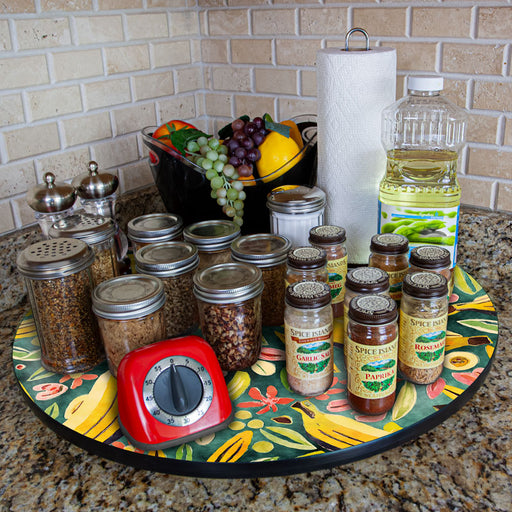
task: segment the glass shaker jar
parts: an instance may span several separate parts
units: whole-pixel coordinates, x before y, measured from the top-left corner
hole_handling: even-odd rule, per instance
[[[232,221],[226,220],[208,220],[195,223],[188,226],[184,229],[183,235],[185,240],[197,246],[200,260],[198,270],[221,263],[227,263],[231,261],[231,243],[240,236],[240,227]]]
[[[342,317],[344,309],[345,282],[348,264],[348,258],[345,244],[346,238],[346,233],[344,228],[331,225],[321,225],[311,229],[309,233],[309,241],[311,245],[325,250],[327,254],[327,269],[330,288],[331,286],[331,301],[334,317]]]
[[[349,319],[347,341],[347,395],[350,405],[363,414],[376,415],[384,413],[392,408],[395,400],[397,377],[398,325],[397,319],[398,315],[396,302],[390,297],[378,295],[363,295],[352,298],[349,308]]]
[[[140,248],[153,243],[163,242],[182,239],[183,223],[182,219],[179,215],[170,213],[155,213],[140,216],[130,220],[127,225],[127,231],[128,237],[132,244],[132,248],[134,253]]]
[[[114,241],[115,225],[111,219],[89,214],[74,214],[53,224],[49,231],[50,238],[60,238],[64,237],[80,239],[87,243],[93,250],[95,255],[95,259],[91,268],[94,285],[118,275],[118,269],[116,253]]]
[[[287,260],[287,270],[285,282],[286,286],[299,281],[318,281],[328,283],[327,262],[327,254],[325,250],[315,247],[305,246],[293,249],[288,253]]]
[[[41,348],[41,362],[44,368],[51,372],[67,374],[87,371],[104,360],[104,352],[98,333],[98,326],[91,308],[91,296],[93,288],[91,269],[94,259],[94,252],[86,243],[80,240],[65,238],[36,242],[25,249],[18,255],[17,266],[20,273],[24,276]]]
[[[113,376],[117,378],[117,368],[122,358],[129,352],[137,348],[165,339],[165,329],[164,310],[165,296],[163,284],[157,277],[142,274],[121,276],[103,282],[94,289],[93,296],[93,310],[98,320],[101,339],[105,347],[109,369]]]
[[[448,282],[448,291],[450,296],[453,289],[454,279],[454,269],[451,265],[450,253],[446,248],[428,245],[430,246],[418,246],[411,250],[409,257],[409,273],[422,271],[438,273],[444,276]]]
[[[287,379],[291,389],[296,393],[306,396],[312,396],[322,394],[331,386],[333,378],[333,318],[330,289],[327,283],[315,281],[302,281],[291,284],[286,291],[285,330],[286,364]]]
[[[403,294],[400,309],[399,366],[399,370],[406,379],[417,384],[430,384],[436,381],[441,374],[443,369],[448,311],[448,287],[446,278],[440,274],[428,272],[414,272],[406,275],[403,284]]]
[[[187,242],[175,241],[147,245],[138,250],[135,254],[135,270],[139,273],[151,275],[160,278],[163,283],[166,296],[166,300],[164,308],[166,328],[166,338],[189,334],[198,326],[198,313],[196,300],[193,291],[193,277],[199,262],[199,258],[196,246]]]
[[[285,293],[285,283],[287,255],[291,247],[290,241],[284,237],[276,234],[260,234],[248,235],[240,237],[231,243],[232,260],[252,264],[261,269],[264,286],[262,294],[262,319],[263,325],[282,325],[284,321]]]
[[[203,337],[213,348],[223,371],[239,370],[250,367],[257,361],[261,350],[262,336],[261,296],[263,288],[262,273],[258,267],[240,262],[218,264],[205,268],[194,275],[194,292],[198,303],[200,323]]]

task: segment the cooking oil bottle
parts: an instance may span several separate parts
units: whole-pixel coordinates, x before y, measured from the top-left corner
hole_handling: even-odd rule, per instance
[[[433,245],[444,246],[450,251],[452,266],[456,264],[460,195],[460,187],[457,180],[457,165],[464,142],[467,122],[467,111],[450,102],[440,94],[443,88],[443,78],[439,76],[421,75],[408,77],[408,95],[385,109],[382,114],[382,141],[387,154],[387,166],[385,175],[380,184],[379,197],[379,233],[400,233],[408,238],[410,249],[422,245]]]

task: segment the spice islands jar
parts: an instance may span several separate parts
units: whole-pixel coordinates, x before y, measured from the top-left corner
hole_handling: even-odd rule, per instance
[[[366,295],[353,298],[350,303],[349,312],[349,320],[347,336],[347,356],[346,360],[348,384],[348,401],[353,408],[364,414],[375,415],[385,413],[393,407],[395,399],[397,375],[398,325],[397,318],[398,314],[396,302],[391,297],[376,295]]]
[[[418,246],[411,250],[409,257],[409,273],[422,271],[438,273],[444,276],[448,282],[448,291],[450,296],[453,286],[454,277],[453,276],[454,270],[451,264],[451,259],[450,252],[446,248],[430,245],[428,246]]]
[[[152,243],[156,243],[182,239],[183,225],[182,219],[179,215],[170,213],[154,213],[140,216],[130,220],[127,225],[127,232],[134,253],[140,248]]]
[[[287,271],[285,280],[286,286],[299,281],[318,281],[328,283],[327,262],[327,254],[325,250],[316,247],[308,246],[294,248],[288,253],[287,260]]]

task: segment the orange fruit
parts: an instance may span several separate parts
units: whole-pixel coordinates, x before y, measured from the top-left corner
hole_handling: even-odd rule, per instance
[[[171,141],[170,134],[173,132],[183,128],[188,129],[190,128],[195,129],[195,128],[192,124],[179,120],[173,120],[162,125],[156,129],[152,135],[153,138],[157,139],[164,144],[176,149]]]
[[[303,140],[301,135],[300,134],[298,127],[294,121],[288,120],[286,120],[279,123],[290,127],[290,137],[296,142],[300,149],[302,149],[304,144],[303,145]]]

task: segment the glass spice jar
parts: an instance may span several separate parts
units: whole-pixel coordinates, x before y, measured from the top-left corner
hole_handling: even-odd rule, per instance
[[[140,249],[135,253],[135,269],[137,273],[152,275],[159,278],[163,282],[166,298],[164,308],[166,331],[166,337],[170,338],[191,333],[198,325],[198,314],[197,305],[193,291],[193,276],[199,264],[199,258],[196,246],[187,242],[175,241],[151,244]]]
[[[95,257],[92,249],[83,240],[60,238],[36,243],[23,250],[17,257],[17,268],[24,277],[34,317],[35,324],[41,349],[41,363],[46,370],[57,373],[67,374],[89,370],[104,360],[104,352],[99,336],[97,323],[91,308],[91,296],[93,288],[91,269]]]
[[[255,234],[242,236],[231,243],[232,260],[252,264],[261,269],[264,287],[262,294],[262,325],[282,325],[284,321],[285,295],[285,283],[287,255],[291,247],[291,242],[283,236],[271,234]]]
[[[262,273],[257,266],[236,262],[219,264],[205,268],[194,275],[194,293],[197,299],[201,331],[204,338],[214,349],[222,370],[227,371],[244,369],[253,365],[258,359],[261,350],[262,334],[261,296],[263,288]]]
[[[427,246],[418,246],[411,250],[409,257],[409,273],[422,271],[438,273],[444,276],[448,282],[448,295],[450,295],[453,289],[454,279],[454,270],[451,265],[451,259],[450,252],[446,248],[431,245]]]
[[[188,226],[184,229],[183,235],[185,240],[197,246],[200,260],[198,270],[214,265],[222,263],[227,263],[231,261],[231,243],[240,236],[240,227],[232,221],[226,220],[208,220],[195,223]]]
[[[163,242],[182,239],[183,225],[182,219],[179,215],[171,213],[155,213],[140,216],[130,220],[127,225],[127,235],[132,245],[132,249],[134,253],[140,248],[153,243]]]
[[[165,339],[166,335],[164,314],[165,294],[163,284],[159,278],[149,275],[138,274],[117,277],[103,282],[94,289],[93,296],[93,310],[98,320],[101,339],[105,347],[109,369],[113,376],[117,378],[117,369],[121,360],[126,354],[135,349]]]
[[[346,238],[346,232],[344,228],[331,225],[320,225],[311,229],[309,233],[309,242],[313,247],[317,247],[326,251],[327,257],[327,268],[329,283],[331,290],[331,301],[334,317],[339,317],[343,316],[344,306],[345,285],[348,263],[348,258],[345,244]]]
[[[403,284],[403,293],[400,308],[399,365],[399,370],[406,379],[417,384],[432,384],[441,375],[443,368],[448,311],[448,287],[446,278],[442,275],[430,272],[414,272],[406,275]]]
[[[312,396],[322,394],[331,386],[333,379],[333,318],[330,289],[327,283],[315,281],[300,281],[292,284],[286,289],[285,325],[286,369],[288,383],[293,392],[306,396]]]
[[[357,296],[351,300],[349,308],[349,320],[347,336],[347,395],[350,405],[355,409],[364,414],[373,415],[383,414],[392,408],[395,400],[397,377],[398,325],[397,319],[398,315],[396,301],[389,297],[378,295]]]
[[[386,271],[389,277],[390,296],[399,303],[401,298],[402,282],[404,277],[408,270],[409,264],[408,258],[409,246],[409,240],[404,236],[399,234],[389,233],[376,234],[371,238],[369,262],[369,266],[379,268]]]
[[[95,259],[91,268],[93,280],[95,286],[102,282],[118,275],[118,265],[114,237],[116,229],[112,219],[85,213],[73,214],[54,223],[49,230],[49,234],[50,238],[60,238],[64,237],[80,239],[87,243],[93,250],[95,255]]]
[[[288,253],[287,260],[287,269],[285,281],[286,286],[299,281],[318,281],[328,283],[327,262],[327,254],[325,250],[315,247],[305,246],[294,248]]]

